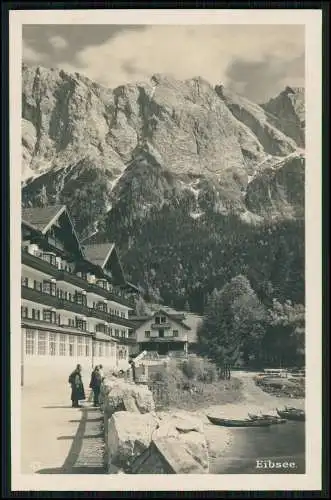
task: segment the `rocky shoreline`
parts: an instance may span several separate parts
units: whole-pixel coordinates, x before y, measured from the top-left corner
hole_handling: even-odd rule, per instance
[[[101,407],[104,417],[105,463],[107,473],[127,473],[132,474],[151,473],[202,474],[209,473],[210,462],[222,457],[231,446],[233,434],[229,428],[212,425],[206,415],[221,416],[225,418],[247,418],[249,412],[276,414],[276,408],[294,404],[291,398],[276,398],[262,391],[255,385],[252,374],[242,372],[239,376],[243,384],[243,398],[242,402],[210,406],[204,409],[192,410],[178,410],[174,409],[156,412],[152,393],[147,386],[114,378],[106,378],[103,384],[101,394]],[[295,399],[295,406],[304,409],[304,399]]]

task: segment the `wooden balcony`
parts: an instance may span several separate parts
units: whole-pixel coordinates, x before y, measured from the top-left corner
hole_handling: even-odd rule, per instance
[[[85,289],[89,292],[93,293],[102,297],[110,301],[112,301],[126,306],[132,308],[134,305],[134,301],[131,299],[125,297],[115,291],[110,291],[93,283],[87,283],[87,288]]]
[[[179,337],[172,335],[171,336],[159,337],[160,336],[154,337],[147,337],[141,340],[140,342],[146,342],[144,343],[151,342],[164,342],[162,343],[171,342],[175,342],[182,343],[187,342],[187,338]]]
[[[31,254],[22,249],[21,254],[22,265],[23,264],[40,271],[46,274],[54,277],[58,281],[63,281],[72,284],[78,288],[95,294],[103,298],[123,305],[130,308],[134,308],[134,301],[132,298],[126,297],[121,293],[117,293],[116,289],[111,291],[89,282],[83,278],[67,271],[59,269],[55,266],[46,261],[41,258]]]
[[[63,299],[58,299],[58,306],[56,306],[60,309],[66,310],[74,313],[88,317],[89,315],[89,309],[88,307],[83,305],[76,302]]]
[[[47,294],[36,289],[21,285],[21,297],[24,299],[45,305],[46,305],[52,308],[57,308],[58,306],[58,299],[57,297],[53,295]]]
[[[104,321],[108,323],[112,323],[124,326],[131,328],[135,328],[133,324],[129,319],[120,317],[120,316],[110,314],[104,311],[92,308],[89,308],[89,311],[88,316],[103,320]]]
[[[171,324],[168,322],[164,322],[166,323],[155,323],[151,324],[151,328],[154,329],[158,329],[162,328],[167,329],[171,328]]]
[[[57,278],[58,274],[59,271],[57,267],[42,259],[36,256],[31,254],[26,251],[22,250],[21,253],[21,258],[22,264],[24,264],[32,268],[40,271],[48,275],[50,275],[56,278]]]
[[[88,282],[84,279],[80,277],[73,273],[67,272],[69,271],[59,270],[57,281],[63,281],[71,284],[81,289],[86,290],[88,286]]]

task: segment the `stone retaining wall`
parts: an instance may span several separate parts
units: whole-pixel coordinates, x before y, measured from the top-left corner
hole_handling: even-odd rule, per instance
[[[168,473],[172,474],[209,473],[209,461],[208,448],[204,433],[204,424],[202,420],[183,411],[156,413],[152,392],[145,386],[115,378],[106,378],[101,389],[100,402],[104,417],[105,459],[105,465],[108,473],[113,473],[115,467],[120,467],[124,472],[134,474]]]

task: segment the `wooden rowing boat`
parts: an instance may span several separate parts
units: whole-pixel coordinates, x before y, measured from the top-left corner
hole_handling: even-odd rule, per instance
[[[298,421],[305,421],[305,414],[304,410],[293,408],[285,408],[284,410],[280,410],[276,409],[277,413],[279,417],[287,420]]]
[[[207,415],[208,420],[215,425],[230,427],[269,427],[273,423],[270,419],[266,419],[260,420],[262,419],[255,420],[249,419],[228,419],[209,416]]]

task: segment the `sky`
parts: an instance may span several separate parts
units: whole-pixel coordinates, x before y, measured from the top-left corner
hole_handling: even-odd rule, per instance
[[[107,87],[114,88],[125,83],[146,81],[155,73],[165,73],[179,79],[185,79],[201,76],[213,85],[222,84],[256,102],[262,103],[275,96],[287,86],[304,86],[305,55],[304,26],[300,25],[121,25],[57,25],[23,25],[23,62],[29,64],[62,69],[71,72],[78,72]]]

